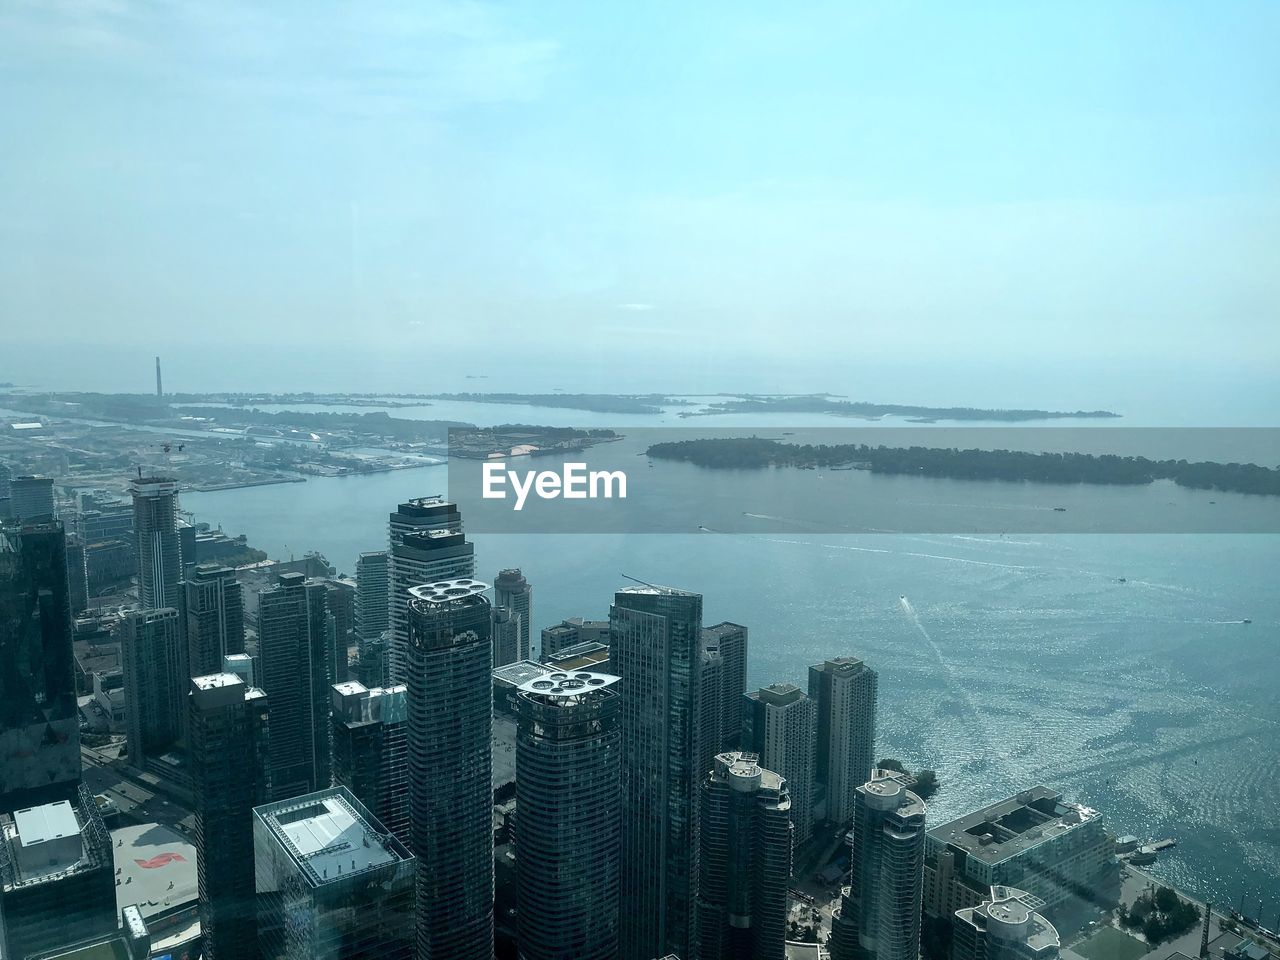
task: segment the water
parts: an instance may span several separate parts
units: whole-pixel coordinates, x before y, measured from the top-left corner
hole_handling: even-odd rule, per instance
[[[534,584],[537,627],[571,616],[603,617],[624,573],[699,591],[704,594],[707,622],[730,619],[750,626],[749,686],[787,680],[805,685],[807,664],[841,652],[864,656],[881,675],[879,753],[937,769],[943,788],[929,806],[934,824],[1041,781],[1104,811],[1114,832],[1177,839],[1179,847],[1165,853],[1154,871],[1203,898],[1276,902],[1280,860],[1280,683],[1280,596],[1275,588],[1280,535],[973,535],[475,535],[479,574],[491,578],[501,566],[519,565]],[[384,547],[387,512],[401,499],[446,491],[444,466],[317,481],[300,484],[183,495],[183,507],[279,557],[318,549],[342,570],[351,571],[359,551]],[[524,420],[548,422],[555,412],[527,410]],[[472,422],[508,419],[482,416],[483,405],[470,405]]]

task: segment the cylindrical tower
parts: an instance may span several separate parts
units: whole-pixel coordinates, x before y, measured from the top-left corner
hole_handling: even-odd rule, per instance
[[[554,673],[523,684],[518,690],[516,850],[518,859],[518,908],[519,954],[522,960],[614,960],[618,948],[621,835],[620,748],[617,677],[586,672]]]
[[[406,654],[409,730],[408,735],[412,851],[418,859],[416,940],[418,960],[492,960],[494,930],[492,836],[490,604],[483,595],[488,585],[471,579],[456,579],[412,587],[408,604],[409,645]]]

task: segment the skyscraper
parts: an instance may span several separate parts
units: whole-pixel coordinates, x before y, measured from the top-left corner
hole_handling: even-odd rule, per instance
[[[822,792],[826,819],[844,824],[852,817],[856,802],[856,792],[870,775],[874,764],[875,724],[878,679],[876,672],[856,657],[841,656],[809,667],[809,696],[817,705],[817,727],[815,776]]]
[[[67,589],[65,538],[61,521],[49,520],[0,528],[0,757],[0,812],[68,798],[80,780],[81,765],[71,621]]]
[[[178,611],[172,608],[133,611],[125,615],[120,625],[121,660],[126,700],[126,733],[129,761],[132,766],[144,771],[147,759],[163,753],[182,736],[187,694],[189,688]]]
[[[1057,930],[1039,911],[1043,902],[1024,890],[995,884],[979,906],[960,909],[954,914],[951,960],[1058,960],[1060,945]]]
[[[343,578],[331,578],[324,581],[327,610],[334,620],[334,634],[331,661],[332,682],[342,682],[350,678],[350,649],[354,635],[354,624],[356,588],[353,581]]]
[[[180,584],[183,577],[183,561],[177,523],[178,519],[177,482],[171,478],[155,477],[140,477],[131,481],[129,489],[133,499],[134,527],[139,584],[139,601],[144,608],[177,607],[180,602]]]
[[[758,755],[761,766],[776,771],[788,782],[791,799],[791,818],[795,828],[794,839],[797,846],[807,843],[813,833],[812,800],[814,765],[814,748],[816,712],[814,702],[792,683],[781,683],[767,686],[744,697],[750,719],[744,724],[746,732],[746,748]]]
[[[308,583],[301,573],[281,574],[276,586],[262,591],[259,597],[258,637],[262,687],[270,699],[272,710],[272,733],[270,744],[272,799],[288,799],[329,783],[329,708],[330,688],[327,655],[332,640],[331,618],[327,616],[323,583]]]
[[[53,491],[53,480],[49,477],[25,475],[13,478],[10,484],[10,515],[12,519],[20,521],[38,521],[55,519],[56,509]]]
[[[389,628],[389,602],[388,551],[361,552],[356,565],[356,598],[354,616],[354,629],[359,661],[357,678],[368,687],[381,687],[385,681],[385,650],[383,635]]]
[[[832,930],[829,947],[832,960],[918,960],[920,940],[921,893],[926,811],[924,802],[908,789],[910,778],[896,772],[876,770],[870,781],[857,788],[851,840],[851,884],[843,889],[840,906],[833,911]]]
[[[521,684],[515,697],[518,712],[515,840],[518,859],[518,941],[521,960],[613,960],[618,953],[621,839],[620,742],[616,677],[586,672],[552,674]]]
[[[336,786],[292,799],[258,806],[253,812],[254,857],[259,925],[259,943],[263,960],[411,960],[414,955],[414,859],[405,846],[344,787]]]
[[[193,678],[190,687],[188,734],[195,799],[199,902],[204,954],[207,960],[254,960],[258,957],[252,810],[269,798],[267,696],[260,690],[247,686],[237,675],[224,673]]]
[[[333,775],[335,783],[345,786],[390,830],[404,843],[408,844],[410,834],[407,689],[404,685],[370,689],[355,680],[332,686],[333,756]]]
[[[92,794],[82,784],[65,799],[0,815],[0,956],[17,960],[113,933],[116,927],[115,873],[111,842]]]
[[[408,697],[411,829],[412,850],[419,863],[416,894],[418,960],[491,960],[494,945],[491,758],[492,700],[491,689],[490,606],[484,595],[488,585],[464,578],[413,587],[407,609],[409,633],[406,662]]]
[[[391,636],[385,653],[387,675],[390,683],[406,683],[404,665],[409,637],[407,608],[410,587],[457,578],[471,579],[475,574],[474,545],[467,542],[462,529],[462,519],[456,505],[437,496],[402,502],[389,517],[388,586],[388,620]]]
[[[532,618],[532,587],[519,568],[509,568],[500,571],[494,583],[494,598],[493,608],[510,610],[510,619],[518,625],[516,654],[511,662],[530,659],[531,651],[533,623]]]
[[[199,565],[183,585],[188,670],[190,675],[199,676],[221,672],[224,657],[243,653],[245,648],[244,612],[242,586],[236,579],[233,569],[211,565]]]
[[[506,608],[494,606],[492,610],[491,640],[493,664],[495,668],[518,662],[528,659],[520,656],[521,621],[519,615]]]
[[[619,676],[620,718],[623,752],[621,781],[623,796],[622,922],[621,955],[630,960],[647,960],[668,953],[691,957],[697,945],[693,910],[697,881],[699,759],[704,755],[699,726],[702,692],[702,596],[666,587],[643,585],[619,590],[610,611],[612,668]]]
[[[748,642],[748,632],[746,626],[728,622],[723,622],[703,629],[703,641],[706,648],[717,650],[723,663],[721,685],[721,748],[718,752],[737,750],[742,746],[742,729],[744,718],[744,705],[742,699],[746,692],[746,669]]]
[[[87,609],[89,600],[87,572],[84,541],[78,536],[68,535],[66,539],[66,548],[69,608],[73,615]]]
[[[786,781],[774,772],[761,767],[754,755],[737,752],[719,754],[701,787],[698,921],[701,960],[781,960],[785,953],[787,898],[792,862],[792,826],[790,822],[790,800]]]

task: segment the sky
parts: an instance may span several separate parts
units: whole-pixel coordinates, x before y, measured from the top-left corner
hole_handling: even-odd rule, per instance
[[[154,352],[166,355],[167,380],[194,389],[456,389],[463,372],[489,374],[489,389],[819,389],[896,402],[1104,404],[1152,391],[1201,403],[1233,390],[1280,410],[1280,59],[1280,5],[1269,3],[898,4],[282,2],[167,0],[0,0],[0,325],[12,356],[0,359],[0,379],[70,388],[146,389]]]

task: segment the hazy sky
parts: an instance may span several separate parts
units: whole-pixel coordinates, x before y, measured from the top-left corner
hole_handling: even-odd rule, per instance
[[[350,357],[363,386],[382,362],[506,371],[517,358],[687,371],[787,370],[787,388],[850,389],[877,382],[877,399],[917,399],[913,371],[968,363],[981,370],[1056,367],[1088,383],[1142,370],[1213,369],[1273,380],[1280,347],[1280,3],[847,4],[641,3],[240,3],[218,0],[0,0],[0,317],[6,345],[51,343],[67,356],[150,356],[154,340],[202,387],[219,386],[217,371],[194,372],[201,349],[231,364],[240,352],[261,386],[293,356]],[[51,379],[43,359],[18,368],[0,357],[0,379]],[[861,373],[840,384],[796,377],[806,364]],[[893,369],[902,389],[866,374]]]

